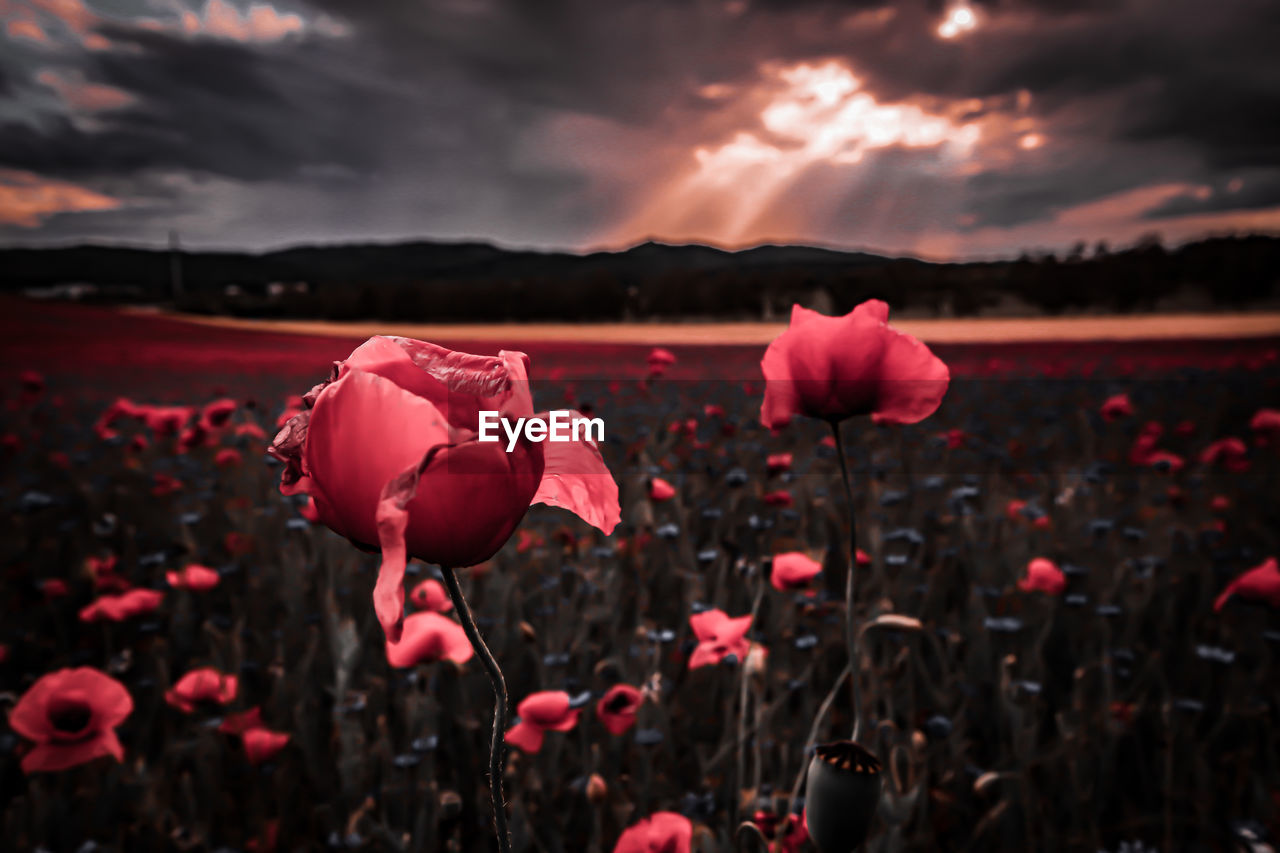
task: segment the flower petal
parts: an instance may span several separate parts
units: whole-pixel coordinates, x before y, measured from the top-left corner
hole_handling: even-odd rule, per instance
[[[611,533],[620,520],[620,511],[618,487],[607,467],[595,442],[587,437],[582,440],[565,442],[551,441],[544,443],[544,467],[541,481],[531,503],[541,503],[566,509],[607,534]],[[585,417],[576,411],[568,410],[570,421]],[[550,412],[540,412],[536,417],[547,421],[550,416]]]

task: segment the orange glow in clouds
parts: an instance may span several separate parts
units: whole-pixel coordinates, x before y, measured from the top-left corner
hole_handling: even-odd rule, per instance
[[[947,117],[930,114],[917,105],[879,103],[843,63],[831,61],[821,64],[766,68],[760,88],[743,96],[756,107],[744,119],[753,126],[738,131],[725,143],[697,147],[693,152],[693,167],[658,188],[640,214],[619,231],[619,240],[633,239],[637,234],[680,239],[698,239],[729,246],[778,237],[800,223],[781,223],[767,218],[771,203],[817,166],[856,167],[869,151],[888,148],[935,149],[934,156],[946,161],[966,157],[981,135],[976,124],[958,125]]]
[[[972,9],[966,5],[960,4],[950,8],[946,17],[937,30],[939,36],[945,39],[952,39],[976,29],[978,21],[976,15]]]
[[[117,200],[76,185],[60,181],[41,178],[33,173],[10,170],[0,170],[0,225],[12,225],[25,228],[36,227],[52,215],[63,213],[109,210],[121,206]]]

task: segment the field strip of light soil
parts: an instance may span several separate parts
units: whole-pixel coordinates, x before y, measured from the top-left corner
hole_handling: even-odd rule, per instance
[[[732,345],[767,344],[787,327],[785,323],[747,322],[643,323],[549,323],[437,324],[352,321],[270,320],[204,316],[164,312],[162,316],[203,325],[281,333],[361,338],[377,334],[398,335],[424,340],[523,341],[673,345],[721,344]],[[1075,317],[892,319],[894,327],[930,343],[1008,343],[1125,340],[1222,339],[1280,336],[1280,311],[1243,314],[1188,314],[1079,316]],[[156,314],[155,309],[124,309],[132,312]]]

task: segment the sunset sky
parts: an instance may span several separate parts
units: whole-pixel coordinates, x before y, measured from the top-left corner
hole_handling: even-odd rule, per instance
[[[1118,247],[1156,230],[1170,243],[1216,231],[1280,231],[1280,6],[1275,0],[996,0],[964,3],[795,0],[279,0],[0,0],[0,243],[36,245],[84,240],[164,245],[172,228],[189,247],[260,248],[304,242],[411,239],[482,239],[504,245],[580,250],[624,247],[650,238],[736,247],[764,242],[795,242],[942,258],[1005,256],[1103,239]]]

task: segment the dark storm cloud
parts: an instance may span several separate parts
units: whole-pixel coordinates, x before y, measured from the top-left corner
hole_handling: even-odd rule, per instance
[[[1058,149],[1021,165],[990,165],[963,177],[975,228],[1044,221],[1066,208],[1153,183],[1222,186],[1246,170],[1250,177],[1239,191],[1165,202],[1161,211],[1255,210],[1280,177],[1280,67],[1272,41],[1280,26],[1280,5],[1266,0],[992,0],[974,3],[982,22],[973,34],[946,43],[935,32],[948,4],[940,0],[894,3],[821,0],[722,2],[544,0],[299,0],[276,11],[299,13],[309,30],[265,43],[138,28],[139,0],[100,0],[91,7],[112,17],[97,27],[114,49],[85,52],[75,68],[86,83],[115,87],[133,97],[128,105],[83,119],[36,105],[38,59],[0,60],[0,92],[17,92],[27,111],[0,113],[0,165],[98,188],[135,180],[127,210],[50,218],[48,231],[71,234],[81,221],[133,221],[162,204],[195,206],[163,173],[208,179],[245,214],[279,218],[286,198],[297,207],[297,228],[330,239],[349,232],[354,211],[362,228],[474,233],[508,241],[575,245],[600,222],[624,219],[631,200],[609,173],[642,171],[646,144],[715,145],[732,135],[736,118],[700,92],[711,83],[746,90],[759,84],[763,63],[842,59],[879,101],[942,104],[984,98],[979,114],[993,111],[1032,118]],[[581,118],[597,120],[639,140],[608,169],[608,151],[558,148],[567,134],[545,136],[545,128]],[[346,32],[333,38],[311,28],[323,13]],[[259,195],[234,203],[236,185]]]
[[[104,114],[91,125],[78,124],[63,116],[45,117],[36,125],[14,121],[0,129],[0,162],[60,178],[127,174],[155,169],[178,168],[248,181],[289,177],[309,166],[328,165],[359,170],[373,169],[377,163],[364,138],[351,130],[351,118],[368,103],[367,94],[335,72],[322,46],[306,43],[275,51],[227,40],[190,41],[165,33],[108,26],[101,31],[120,49],[93,55],[84,72],[94,82],[116,87],[135,98],[131,105]]]
[[[1187,215],[1240,210],[1257,210],[1280,206],[1280,175],[1271,174],[1255,180],[1240,180],[1238,185],[1229,184],[1216,186],[1205,194],[1183,193],[1169,199],[1161,205],[1146,212],[1144,218],[1150,220],[1158,220]]]

